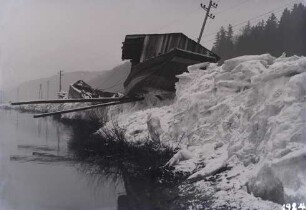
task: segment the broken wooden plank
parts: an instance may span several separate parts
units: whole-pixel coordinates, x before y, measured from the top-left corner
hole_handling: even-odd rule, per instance
[[[99,98],[81,99],[63,99],[45,100],[39,100],[27,101],[15,102],[11,102],[11,105],[18,105],[35,104],[39,104],[56,103],[68,103],[87,102],[98,102],[103,103],[119,101],[127,100],[131,100],[142,99],[140,98],[123,97],[119,97],[113,98],[108,97],[106,98]]]
[[[111,102],[100,104],[87,106],[79,108],[65,110],[53,112],[48,113],[38,114],[34,115],[34,119],[35,118],[50,116],[55,115],[68,113],[73,112],[82,111],[95,108],[108,106],[120,104],[133,102],[142,100],[145,98],[137,98],[139,99],[122,100],[124,101]]]

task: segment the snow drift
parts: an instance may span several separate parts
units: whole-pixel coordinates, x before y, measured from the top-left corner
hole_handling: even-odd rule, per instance
[[[306,111],[305,107],[306,83],[306,58],[296,56],[275,58],[268,54],[256,56],[244,56],[228,60],[221,66],[209,63],[197,64],[188,68],[188,72],[178,76],[179,81],[176,85],[176,96],[172,104],[161,105],[160,107],[144,106],[143,102],[138,102],[133,105],[124,105],[111,108],[109,114],[110,119],[117,120],[120,126],[126,128],[127,136],[131,141],[145,139],[150,135],[147,119],[155,119],[158,123],[158,140],[182,149],[183,152],[179,154],[180,160],[171,160],[171,164],[176,164],[176,170],[185,170],[193,173],[189,178],[194,181],[194,185],[203,193],[213,191],[214,202],[212,207],[227,205],[241,209],[280,209],[280,205],[272,198],[261,196],[259,192],[266,192],[265,189],[253,189],[257,188],[265,188],[266,184],[252,185],[252,180],[268,180],[268,182],[275,180],[275,185],[284,198],[284,202],[301,202],[306,200],[306,149],[305,145],[306,137]],[[211,176],[218,172],[220,176],[215,187],[205,180],[205,177]],[[271,175],[268,179],[261,178],[264,166]],[[247,194],[247,185],[252,186],[251,191]],[[227,167],[226,172],[218,170],[225,166]],[[184,154],[189,157],[180,157]]]

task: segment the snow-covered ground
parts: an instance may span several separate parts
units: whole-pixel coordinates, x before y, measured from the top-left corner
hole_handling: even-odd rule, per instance
[[[191,172],[190,181],[201,193],[212,194],[214,202],[211,209],[225,205],[235,207],[239,209],[281,209],[281,205],[274,203],[291,202],[306,202],[306,109],[305,105],[306,97],[306,58],[296,56],[275,58],[267,54],[256,56],[243,56],[228,60],[221,66],[214,64],[206,63],[190,66],[187,72],[178,76],[179,81],[176,85],[176,95],[172,103],[167,102],[158,106],[148,106],[141,102],[131,105],[124,105],[110,108],[109,119],[116,120],[120,126],[126,128],[126,135],[131,141],[146,139],[149,134],[152,138],[182,149],[168,164],[175,165],[176,170],[182,170]],[[253,195],[270,193],[276,190],[282,197],[277,197],[276,202],[265,201]],[[216,182],[205,181],[212,175],[219,174]]]
[[[222,66],[206,63],[190,66],[187,72],[178,76],[179,81],[176,85],[176,91],[174,100],[169,93],[150,92],[145,101],[82,112],[64,114],[62,118],[77,119],[98,119],[103,122],[108,119],[109,123],[105,126],[111,126],[111,121],[117,121],[119,126],[126,129],[126,136],[129,141],[146,140],[149,135],[154,141],[159,141],[181,149],[167,164],[175,166],[176,171],[186,171],[192,174],[189,178],[189,182],[180,188],[182,196],[189,193],[190,185],[201,196],[189,201],[191,209],[201,209],[201,198],[207,197],[212,198],[213,202],[209,208],[214,209],[221,206],[234,207],[238,209],[281,209],[281,203],[306,202],[306,109],[305,105],[306,97],[306,58],[296,56],[275,58],[267,54],[255,56],[243,56],[225,61]],[[80,104],[40,105],[22,106],[24,110],[47,112],[80,107]],[[263,200],[257,196],[274,201]],[[107,111],[109,117],[104,117]]]

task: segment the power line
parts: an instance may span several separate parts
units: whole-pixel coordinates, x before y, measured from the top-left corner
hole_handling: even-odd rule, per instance
[[[260,18],[270,14],[273,13],[275,13],[282,12],[284,8],[285,8],[289,5],[294,3],[292,2],[295,1],[297,0],[295,0],[291,1],[291,2],[286,4],[281,7],[279,7],[270,11],[257,16],[252,18],[236,24],[231,26],[234,28],[236,28],[236,27],[241,25],[252,21]],[[213,35],[216,35],[218,32],[219,31],[215,32],[209,34],[203,37],[209,37]],[[204,42],[205,43],[207,43],[215,39],[215,38],[209,40]],[[245,27],[243,26],[241,27],[240,27],[235,30],[232,31],[234,32],[243,27]],[[294,2],[296,3],[298,2]]]
[[[212,19],[208,20],[207,26],[207,30],[209,30],[212,20],[210,20]],[[204,32],[204,38],[206,34]]]
[[[242,3],[240,2],[226,9],[224,9],[220,11],[215,13],[215,15],[216,15],[229,11],[233,9],[237,9],[244,5],[246,3],[250,1],[251,0],[244,0]],[[217,4],[219,2],[218,0]]]
[[[240,25],[249,22],[247,21],[251,21],[267,15],[272,13],[275,12],[283,11],[283,9],[287,7],[287,6],[292,4],[293,2],[293,1],[297,1],[295,0],[292,1],[290,1],[292,2],[286,4],[281,7],[279,7],[270,11],[255,17],[243,22],[233,25],[233,27],[236,27]]]
[[[198,14],[197,12],[198,8],[197,10],[193,10],[189,12],[187,12],[187,13],[184,17],[176,19],[167,24],[164,25],[156,29],[156,31],[161,31],[159,30],[170,26],[176,23],[179,23],[183,21],[187,21],[185,20],[193,16]],[[245,0],[244,2],[236,4],[233,6],[215,13],[215,15],[223,13],[231,10],[234,9],[234,10],[239,8],[242,7],[238,5],[242,5],[250,1],[251,0]],[[217,5],[220,1],[221,0],[217,0]],[[204,37],[206,37],[205,35]]]
[[[232,31],[235,32],[239,30],[244,27],[246,26],[244,25]],[[214,40],[215,40],[215,36],[214,38],[208,40],[203,43],[208,43]],[[274,13],[276,14],[280,12],[283,12],[281,11]],[[245,21],[247,22],[243,22],[245,23],[249,22],[249,21]],[[216,32],[214,35],[217,34]],[[250,21],[250,22],[251,22],[252,21]]]
[[[197,10],[193,10],[189,12],[186,13],[188,14],[184,16],[184,17],[176,19],[156,29],[158,32],[161,29],[168,27],[176,23],[180,23],[191,17],[192,17],[198,14],[198,12],[197,14],[198,8]],[[221,10],[221,11],[215,13],[215,15],[223,13],[229,11],[233,9],[236,9],[240,7],[239,5],[243,5],[243,4],[248,2],[251,0],[245,0],[244,2],[240,3],[237,4],[229,8]],[[217,0],[217,4],[219,4],[220,0]]]
[[[190,12],[182,18],[178,19],[177,19],[166,25],[162,26],[158,29],[156,30],[160,30],[162,28],[170,26],[176,23],[182,22],[184,20],[193,16],[197,14],[196,11],[192,11]],[[231,10],[235,10],[239,8],[245,4],[246,3],[250,2],[250,0],[245,0],[245,1],[238,3],[226,9],[224,9],[220,11],[215,13],[216,15],[219,14],[230,11]],[[256,19],[264,16],[271,13],[273,11],[279,9],[277,8],[273,10],[263,14],[255,17],[249,20],[233,25],[233,29],[234,28],[245,23],[254,19]],[[217,34],[217,32],[212,32],[214,33],[205,34],[204,37],[209,37],[213,35]],[[283,4],[282,9],[285,5],[286,6],[292,3],[291,1],[291,3],[286,3],[284,6]],[[217,5],[220,1],[221,0],[217,0]],[[207,43],[208,41],[204,42]],[[211,41],[210,39],[209,41]]]
[[[244,5],[246,3],[250,1],[251,0],[244,0],[242,3],[240,2],[231,7],[227,8],[215,13],[215,15],[216,15],[229,11],[233,9],[237,9]],[[207,27],[209,28],[211,21],[211,20],[208,21],[208,25]],[[207,34],[204,33],[204,37],[208,36],[210,34],[205,33]],[[220,1],[221,0],[218,0],[217,3],[217,5]]]

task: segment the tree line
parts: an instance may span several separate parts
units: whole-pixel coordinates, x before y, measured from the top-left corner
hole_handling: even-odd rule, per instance
[[[274,56],[280,56],[284,51],[287,56],[294,55],[306,55],[306,7],[302,3],[298,4],[295,4],[291,10],[287,9],[284,10],[279,20],[277,18],[273,12],[266,21],[262,20],[256,25],[252,27],[249,21],[244,27],[239,35],[234,36],[234,32],[231,24],[227,28],[221,27],[219,31],[216,35],[215,42],[212,51],[219,55],[222,59],[221,61],[234,57],[242,55],[258,54],[269,53]]]

